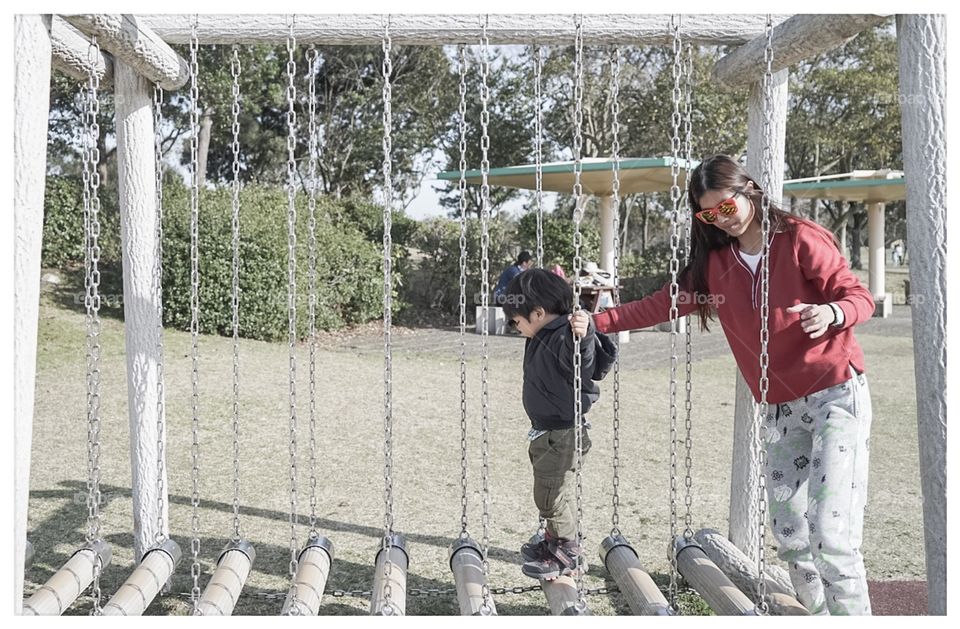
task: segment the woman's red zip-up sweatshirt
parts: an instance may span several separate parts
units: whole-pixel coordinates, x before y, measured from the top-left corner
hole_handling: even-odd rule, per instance
[[[774,233],[770,239],[768,403],[784,403],[849,380],[851,364],[859,374],[865,371],[864,354],[853,333],[855,324],[872,317],[875,307],[871,294],[850,270],[827,230],[812,222],[796,218],[792,230]],[[760,400],[760,343],[761,265],[754,274],[740,256],[735,240],[730,245],[710,252],[707,270],[710,303],[716,305],[718,317],[740,370],[756,399]],[[646,298],[593,315],[596,329],[605,333],[649,327],[670,320],[670,284]],[[830,326],[822,336],[813,340],[802,330],[799,313],[788,313],[787,308],[801,303],[823,304],[835,302],[845,314],[842,327]],[[690,293],[681,289],[678,299],[680,316],[696,312],[697,303]]]

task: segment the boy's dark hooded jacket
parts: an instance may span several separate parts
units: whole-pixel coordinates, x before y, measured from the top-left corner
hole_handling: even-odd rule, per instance
[[[553,430],[574,428],[573,366],[573,351],[574,343],[570,323],[566,316],[560,316],[547,324],[532,338],[526,340],[523,365],[523,404],[534,428],[540,430]],[[614,364],[617,348],[607,336],[596,331],[591,323],[587,333],[580,341],[581,359],[581,387],[582,413],[586,414],[599,398],[599,388],[595,382],[604,378]]]

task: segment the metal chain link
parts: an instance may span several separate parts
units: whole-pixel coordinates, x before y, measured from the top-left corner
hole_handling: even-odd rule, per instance
[[[308,78],[308,179],[309,183],[308,194],[308,319],[309,353],[309,472],[310,501],[309,534],[313,540],[320,536],[317,527],[317,464],[316,419],[317,412],[316,395],[316,379],[317,333],[316,326],[317,282],[316,204],[318,188],[317,170],[318,160],[318,131],[316,107],[316,75],[318,56],[315,46],[311,44],[306,54]]]
[[[459,327],[460,417],[461,436],[460,441],[461,527],[460,538],[465,540],[468,536],[467,432],[466,341],[466,283],[467,253],[467,187],[466,178],[467,160],[466,156],[467,146],[466,97],[467,92],[466,77],[466,63],[465,46],[461,44],[458,48],[459,97],[458,112],[459,150],[459,207],[460,215],[459,254]]]
[[[240,165],[239,161],[240,149],[239,136],[240,94],[239,81],[241,70],[238,48],[235,44],[232,48],[231,66],[232,86],[232,125],[232,218],[231,222],[232,244],[232,274],[231,301],[233,348],[233,487],[233,521],[234,529],[233,538],[236,543],[241,540],[240,521],[240,427],[239,406],[240,380],[239,333],[240,319],[239,315],[240,295],[239,273],[240,267]]]
[[[155,230],[154,297],[156,301],[157,313],[156,345],[157,361],[157,402],[156,406],[157,420],[156,428],[157,438],[157,491],[156,502],[157,518],[155,536],[155,543],[159,546],[166,538],[164,519],[165,493],[164,475],[165,465],[165,396],[163,306],[163,188],[162,116],[163,90],[156,84],[154,88],[155,174],[156,213]]]
[[[383,59],[382,66],[383,137],[382,141],[383,155],[382,167],[384,180],[383,239],[383,271],[384,275],[383,294],[384,320],[384,531],[382,552],[385,552],[384,573],[383,606],[381,611],[382,615],[393,615],[396,611],[392,601],[391,577],[393,568],[391,558],[394,517],[392,467],[392,433],[393,429],[392,398],[392,208],[393,201],[392,166],[392,88],[391,84],[392,74],[390,19],[387,15],[382,42]]]
[[[682,215],[678,213],[678,220],[682,220],[684,237],[684,266],[689,262],[691,241],[692,214],[690,210],[688,195],[689,181],[692,168],[692,104],[693,48],[691,44],[687,44],[685,61],[684,82],[684,150],[683,187],[681,191],[681,201]],[[685,428],[685,454],[684,537],[689,541],[694,534],[693,528],[692,505],[693,501],[692,488],[692,469],[693,465],[692,448],[692,335],[691,316],[687,314],[684,321],[685,333],[685,395],[684,406]]]
[[[485,318],[489,316],[489,223],[490,219],[489,150],[490,146],[489,127],[489,90],[488,81],[490,69],[489,62],[488,16],[482,16],[481,21],[480,53],[479,68],[480,72],[481,132],[481,305]],[[489,527],[490,523],[489,448],[489,405],[488,386],[489,364],[489,325],[483,325],[481,337],[481,486],[482,515],[481,564],[483,573],[481,615],[490,615],[494,608],[488,584],[490,571],[488,554],[490,541]]]
[[[673,61],[672,66],[673,89],[671,94],[673,106],[671,148],[672,152],[670,197],[672,202],[670,246],[671,250],[670,269],[670,372],[669,395],[670,417],[670,479],[669,483],[670,509],[670,540],[671,546],[677,536],[677,442],[678,438],[677,425],[677,371],[678,367],[677,344],[679,317],[678,301],[679,293],[678,273],[679,269],[679,206],[681,191],[678,182],[679,173],[680,133],[681,116],[680,111],[681,94],[680,81],[682,73],[681,60],[681,39],[680,34],[681,16],[672,14],[671,19]],[[671,561],[669,593],[671,606],[676,609],[677,585],[677,563],[675,553],[670,552]]]
[[[190,198],[191,218],[190,222],[191,236],[190,252],[191,264],[191,294],[190,298],[191,318],[191,374],[192,396],[192,442],[191,449],[192,469],[191,473],[192,483],[191,501],[192,509],[191,522],[192,526],[191,553],[192,561],[191,565],[193,614],[200,615],[199,602],[200,594],[199,579],[201,568],[199,557],[200,548],[199,483],[199,287],[200,280],[199,269],[199,120],[198,51],[197,18],[195,15],[191,28],[190,53],[190,124],[191,134],[190,143],[191,151]]]
[[[456,595],[456,588],[409,588],[406,596],[413,598],[421,597],[428,598],[437,598]],[[526,594],[542,590],[542,585],[533,585],[502,587],[490,587],[491,594],[497,596]],[[324,591],[324,595],[334,598],[370,598],[374,592],[370,590],[336,590]],[[259,590],[250,590],[244,589],[245,595],[267,600],[285,600],[288,594],[281,592],[274,592]],[[587,596],[605,595],[622,592],[617,585],[585,589],[583,593]],[[190,592],[180,592],[175,594],[182,597],[190,597]]]
[[[773,158],[770,144],[773,106],[773,74],[772,70],[773,54],[772,38],[773,34],[772,16],[768,13],[765,31],[766,43],[764,55],[766,66],[763,78],[764,116],[763,124],[762,181],[763,194],[761,200],[762,210],[761,306],[760,357],[760,407],[755,422],[755,443],[759,454],[758,469],[758,572],[757,607],[761,613],[767,613],[765,548],[766,530],[766,452],[762,435],[762,427],[768,412],[767,398],[769,387],[768,371],[769,363],[769,289],[770,215],[772,184],[771,162]]]
[[[101,351],[100,340],[101,324],[99,314],[101,304],[99,263],[101,251],[99,240],[101,226],[99,216],[100,209],[99,190],[100,181],[99,168],[99,77],[96,71],[96,61],[101,54],[96,35],[92,35],[88,49],[88,78],[85,102],[84,192],[85,226],[85,305],[86,313],[87,411],[88,429],[87,442],[88,464],[87,525],[86,542],[93,543],[100,539],[101,518],[100,507],[102,500],[100,484],[101,376],[100,367]],[[93,608],[91,615],[102,615],[100,579],[102,567],[98,560],[94,563],[93,586]]]
[[[621,52],[619,48],[614,48],[611,66],[611,134],[612,138],[611,151],[612,167],[613,227],[613,270],[614,306],[620,306],[619,285],[620,250],[621,246],[620,229],[620,113],[620,92]],[[613,454],[612,458],[613,476],[611,536],[617,536],[621,534],[619,526],[620,484],[620,351],[620,337],[617,333],[613,338],[617,351],[613,371]]]
[[[290,526],[290,559],[288,569],[291,579],[295,578],[298,568],[298,555],[299,547],[297,535],[299,516],[298,493],[298,422],[296,400],[297,287],[296,280],[296,247],[297,241],[296,232],[297,212],[296,207],[297,173],[295,157],[297,139],[296,134],[296,59],[295,16],[291,15],[287,17],[286,51],[287,55],[286,72],[287,84],[285,94],[287,106],[286,118],[287,128],[286,146],[287,150],[286,164],[287,178],[286,185],[287,199],[288,257],[288,281],[287,285],[289,406],[290,510],[288,521]],[[300,611],[297,596],[297,586],[293,583],[291,591],[290,615],[298,615]]]
[[[574,180],[573,193],[575,205],[574,216],[574,266],[573,270],[574,284],[574,310],[579,309],[581,292],[579,279],[582,266],[581,248],[582,244],[581,224],[583,219],[585,201],[583,195],[581,179],[582,171],[583,133],[583,55],[582,14],[574,15],[575,27],[574,56],[574,139],[573,143],[574,171]],[[579,550],[576,560],[577,564],[576,584],[578,601],[574,605],[580,613],[586,611],[586,604],[583,583],[583,561],[584,557],[582,521],[583,516],[582,491],[583,431],[582,386],[581,339],[574,335],[573,344],[573,385],[576,459],[575,484],[576,540]]]
[[[535,168],[536,233],[536,245],[537,267],[542,268],[544,263],[543,258],[543,166],[542,162],[543,154],[543,136],[542,115],[543,111],[542,88],[542,81],[543,61],[542,50],[539,45],[534,45],[532,52],[534,67],[534,101],[535,107],[534,130]]]

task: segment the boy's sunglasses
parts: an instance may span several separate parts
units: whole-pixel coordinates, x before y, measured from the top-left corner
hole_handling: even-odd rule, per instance
[[[742,193],[738,190],[734,195],[722,201],[713,207],[701,210],[694,215],[705,224],[714,224],[720,215],[727,216],[732,216],[739,210],[734,199]]]

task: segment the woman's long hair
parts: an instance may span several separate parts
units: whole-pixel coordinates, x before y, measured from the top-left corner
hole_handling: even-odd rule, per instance
[[[705,159],[691,173],[687,190],[692,222],[689,262],[680,274],[679,279],[682,288],[692,293],[696,303],[702,330],[708,330],[708,322],[712,317],[712,300],[708,299],[707,266],[710,252],[727,246],[736,239],[717,227],[705,224],[691,215],[701,211],[699,199],[710,190],[730,190],[741,193],[753,204],[755,221],[762,220],[762,202],[764,193],[759,184],[737,161],[726,155],[718,154]],[[799,219],[770,202],[769,213],[772,231],[790,231]],[[753,183],[752,188],[748,188],[748,183]]]

